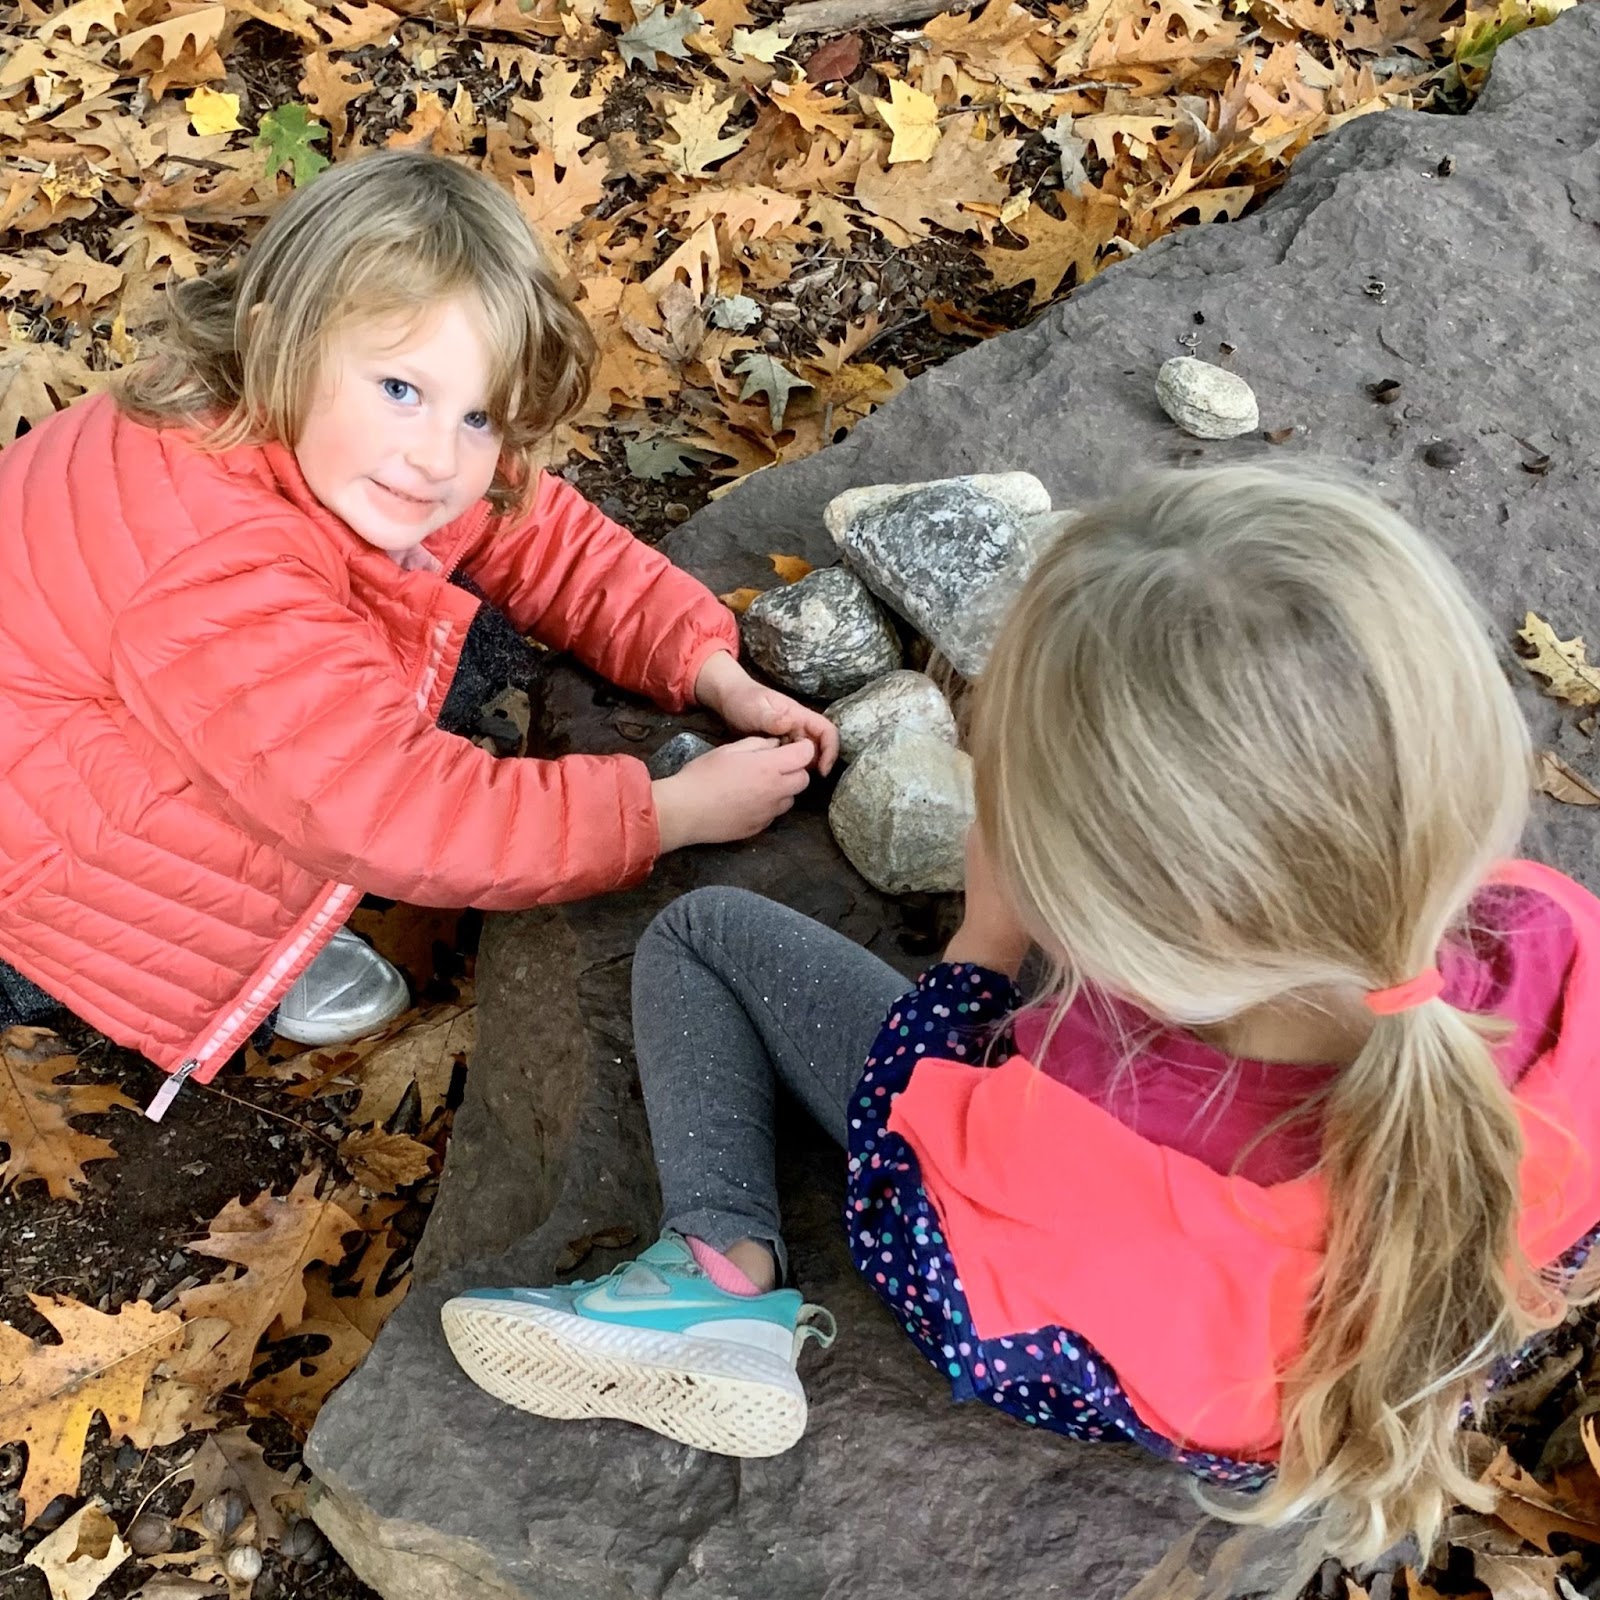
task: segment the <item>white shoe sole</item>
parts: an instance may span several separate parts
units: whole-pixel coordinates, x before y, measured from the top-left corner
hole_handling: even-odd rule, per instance
[[[554,1419],[603,1418],[632,1422],[690,1446],[718,1454],[748,1458],[775,1456],[792,1447],[805,1432],[807,1408],[803,1389],[792,1366],[775,1355],[725,1340],[695,1337],[600,1322],[525,1303],[456,1298],[442,1308],[441,1319],[449,1346],[465,1373],[482,1389],[516,1408]]]

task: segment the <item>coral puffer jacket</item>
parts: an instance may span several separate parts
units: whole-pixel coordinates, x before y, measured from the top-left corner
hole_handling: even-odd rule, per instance
[[[414,904],[509,909],[614,890],[646,875],[660,845],[647,770],[630,756],[501,761],[434,725],[479,600],[446,579],[463,569],[517,627],[673,709],[687,703],[706,659],[739,648],[734,620],[704,587],[620,528],[559,479],[546,475],[525,518],[499,520],[483,502],[426,541],[441,570],[404,570],[315,501],[288,449],[274,445],[206,453],[180,430],[143,426],[102,395],[47,420],[0,456],[0,957],[102,1031],[168,1069],[205,1081],[266,1016],[367,890]]]

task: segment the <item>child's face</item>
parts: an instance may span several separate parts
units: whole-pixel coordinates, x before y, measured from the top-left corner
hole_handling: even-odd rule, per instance
[[[464,511],[488,491],[499,457],[500,439],[485,410],[491,368],[487,346],[470,302],[450,299],[417,320],[398,318],[349,324],[333,336],[321,369],[317,391],[294,452],[306,482],[319,501],[369,544],[389,552],[408,549]]]

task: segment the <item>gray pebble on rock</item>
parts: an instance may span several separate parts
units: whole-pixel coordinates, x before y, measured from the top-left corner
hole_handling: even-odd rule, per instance
[[[1231,439],[1253,431],[1259,427],[1259,412],[1256,398],[1248,383],[1240,375],[1197,358],[1185,356],[1168,360],[1160,367],[1155,388],[1158,401],[1169,417],[1186,432],[1201,439]]]
[[[850,490],[835,498],[825,510],[825,524],[850,564],[878,594],[935,645],[960,672],[972,678],[982,670],[992,633],[973,626],[973,606],[992,588],[1001,584],[1008,598],[1016,586],[1018,562],[1032,546],[1035,521],[1051,512],[1049,494],[1031,473],[970,476],[910,485],[880,485]],[[992,601],[982,608],[986,619],[1004,607]]]
[[[959,742],[955,720],[948,702],[936,683],[924,673],[905,670],[893,672],[827,707],[825,713],[840,732],[840,760],[849,764],[872,744],[901,732],[913,731],[931,734],[954,746]]]
[[[693,760],[712,751],[716,747],[697,734],[687,731],[680,731],[657,748],[645,762],[652,781],[674,776]]]
[[[867,881],[884,893],[949,892],[962,888],[966,837],[975,815],[971,758],[934,734],[910,732],[871,745],[851,766],[836,789],[829,810],[829,823],[844,854]]]
[[[784,687],[808,697],[831,699],[848,694],[901,665],[902,649],[893,624],[865,584],[852,572],[839,565],[814,571],[796,583],[766,591],[749,605],[741,627],[749,659]]]

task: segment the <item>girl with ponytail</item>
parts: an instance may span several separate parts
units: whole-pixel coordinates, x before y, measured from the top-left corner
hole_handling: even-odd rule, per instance
[[[598,1289],[482,1290],[446,1307],[446,1327],[468,1373],[503,1398],[548,1415],[622,1415],[709,1448],[759,1455],[793,1442],[805,1418],[787,1343],[766,1386],[714,1359],[713,1301],[734,1324],[789,1296],[797,1346],[806,1322],[784,1272],[765,1126],[776,1072],[850,1151],[846,1224],[857,1265],[956,1394],[1076,1438],[1133,1440],[1215,1484],[1260,1491],[1218,1509],[1245,1522],[1320,1515],[1330,1551],[1361,1561],[1411,1532],[1428,1548],[1451,1504],[1484,1501],[1463,1459],[1462,1418],[1568,1305],[1600,1214],[1600,902],[1559,873],[1514,859],[1531,791],[1528,737],[1481,620],[1445,558],[1402,519],[1356,489],[1244,467],[1161,476],[1072,520],[1033,573],[969,705],[977,797],[964,922],[945,958],[911,990],[876,958],[780,907],[731,890],[702,890],[669,908],[647,934],[636,962],[636,1034],[667,1212],[664,1241]],[[698,1323],[644,1331],[663,1290],[694,1294]],[[1048,989],[1026,1004],[1014,984],[1030,946],[1047,959]],[[740,1427],[776,1395],[791,1407],[777,1432]],[[630,1281],[639,1287],[639,1315],[619,1356]]]

